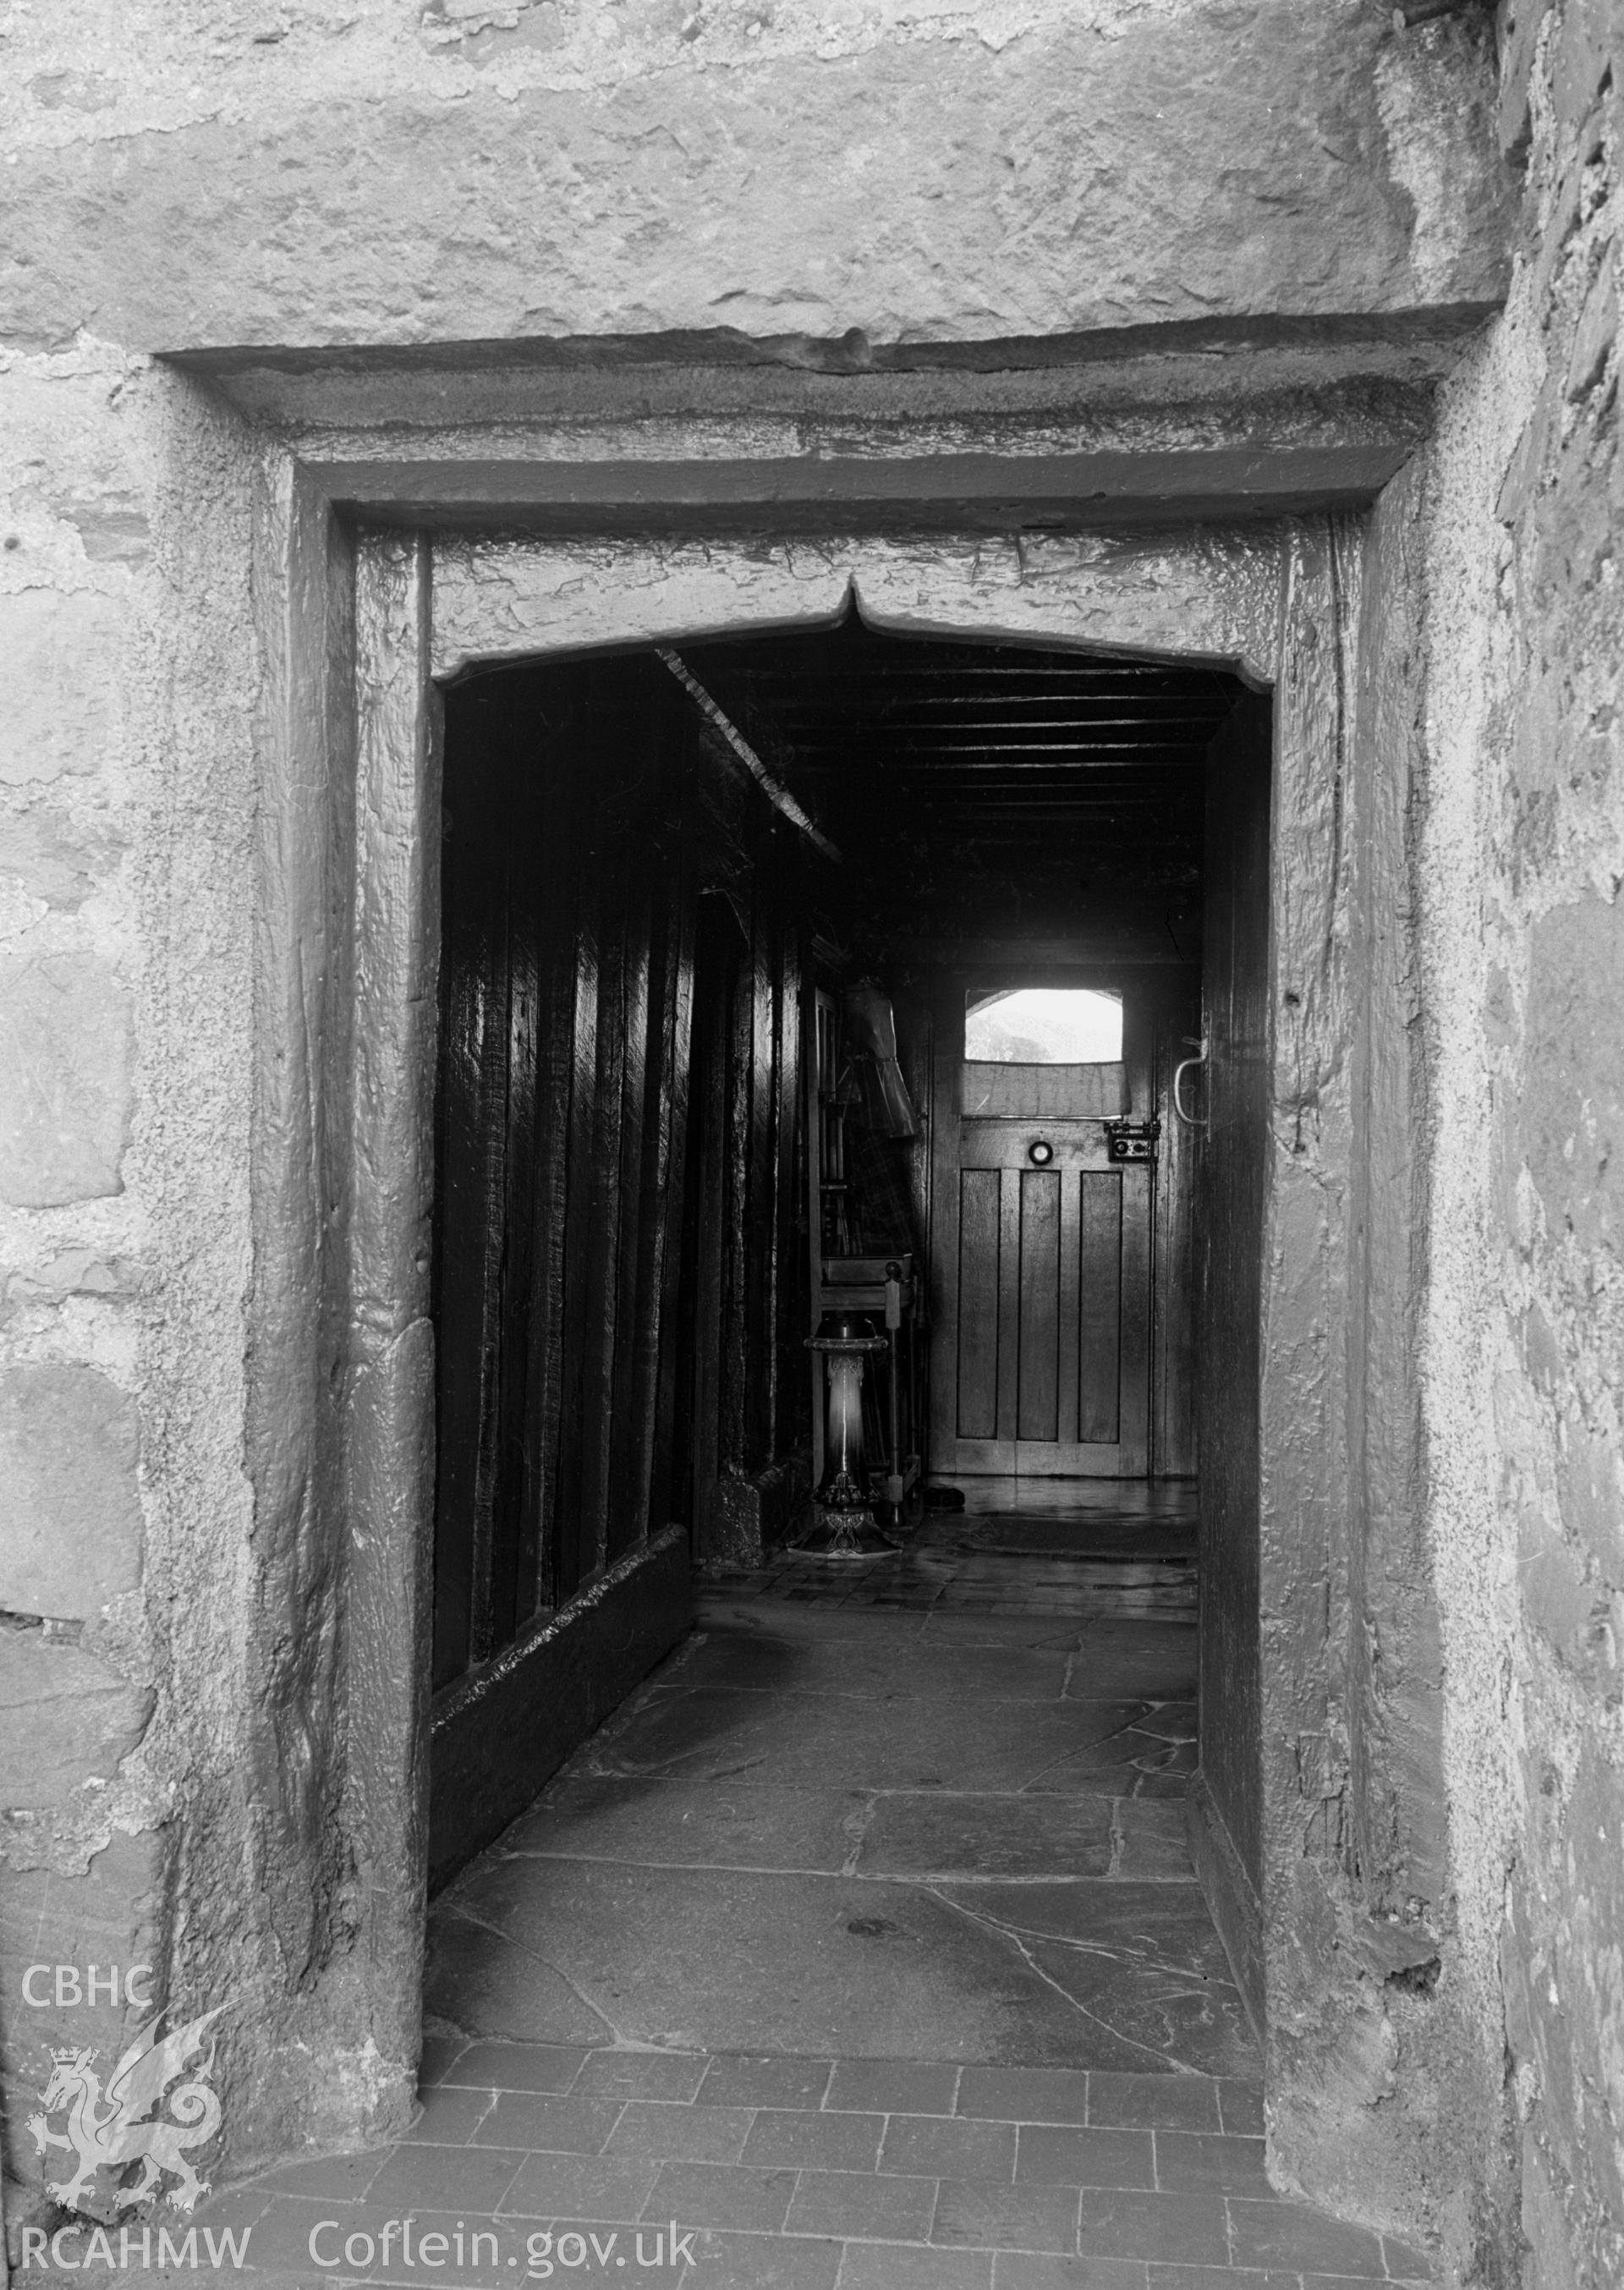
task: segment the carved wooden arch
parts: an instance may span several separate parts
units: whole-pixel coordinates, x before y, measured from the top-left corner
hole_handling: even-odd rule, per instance
[[[1260,686],[1276,682],[1281,638],[1281,600],[1291,527],[1272,526],[1188,536],[1079,535],[906,540],[570,543],[443,539],[434,544],[432,673],[444,678],[478,663],[610,644],[683,640],[828,625],[854,599],[870,626],[897,633],[1034,642],[1229,666]]]

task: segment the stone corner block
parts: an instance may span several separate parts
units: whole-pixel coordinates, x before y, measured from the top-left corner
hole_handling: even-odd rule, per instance
[[[0,964],[0,1199],[15,1207],[41,1208],[114,1195],[122,1191],[121,1161],[128,1141],[131,1108],[132,1019],[128,997],[104,958],[86,952],[20,956]]]
[[[0,1541],[0,1608],[13,1613],[86,1621],[140,1582],[142,1525],[137,1477],[139,1439],[135,1405],[101,1371],[84,1365],[21,1364],[0,1372],[0,1517],[8,1524]]]
[[[0,1629],[0,1810],[44,1811],[64,1805],[92,1778],[110,1782],[123,1759],[140,1741],[152,1709],[153,1695],[78,1646],[39,1629]]]

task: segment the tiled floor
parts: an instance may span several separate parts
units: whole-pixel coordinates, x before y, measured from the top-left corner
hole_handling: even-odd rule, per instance
[[[1187,1513],[1050,1491],[1030,1503],[1010,1492],[969,1513],[934,1519],[915,1549],[857,1567],[799,1558],[706,1593],[700,1629],[435,1906],[422,2120],[394,2150],[284,2169],[231,2199],[257,2262],[286,2283],[581,2281],[727,2290],[1314,2290],[1421,2278],[1420,2254],[1276,2196],[1265,2178],[1258,2054],[1184,1850],[1181,1796],[1194,1751]]]

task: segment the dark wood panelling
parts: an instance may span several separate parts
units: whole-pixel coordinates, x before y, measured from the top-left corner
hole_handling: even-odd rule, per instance
[[[482,677],[449,694],[436,1302],[439,1352],[436,1689],[456,1701],[459,1772],[484,1755],[498,1777],[522,1753],[528,1791],[545,1776],[536,1755],[482,1729],[488,1703],[468,1682],[516,1660],[542,1666],[525,1693],[539,1696],[563,1626],[593,1588],[675,1518],[693,1529],[704,1556],[711,1521],[729,1517],[730,1489],[773,1467],[787,1431],[782,1363],[805,1333],[805,1278],[794,1237],[801,949],[791,860],[769,807],[657,658],[615,659]]]
[[[1020,1205],[1019,1397],[1016,1435],[1021,1439],[1056,1441],[1059,1437],[1059,1309],[1060,1281],[1060,1196],[1062,1178],[1059,1173],[1033,1170],[1019,1172]]]
[[[607,1557],[612,1562],[634,1544],[654,1513],[654,1434],[659,1415],[660,1338],[668,1297],[666,1262],[672,1142],[677,1115],[672,1020],[678,1004],[684,886],[679,870],[673,880],[652,845],[645,855],[638,899],[640,952],[633,989],[627,997],[628,1053],[623,1149],[623,1185],[628,1205],[621,1247],[614,1406],[614,1421],[628,1428],[612,1453]]]
[[[652,1506],[652,1457],[668,1451],[677,1390],[669,1366],[675,1285],[665,1262],[670,1146],[685,1109],[690,924],[660,880],[655,849],[680,831],[685,791],[667,680],[651,662],[644,672],[577,667],[539,677],[491,677],[448,696],[436,1276],[438,1371],[435,1686],[441,1695],[534,1637],[548,1617],[668,1522]],[[519,1753],[511,1744],[486,1741],[494,1774]]]
[[[853,927],[883,914],[895,933],[958,938],[978,925],[991,936],[1095,934],[1126,902],[1137,942],[1149,957],[1172,954],[1166,914],[1198,894],[1204,747],[1234,700],[1234,681],[1217,670],[1152,665],[1001,645],[964,645],[876,633],[853,613],[837,630],[691,647],[684,658],[846,855],[842,897]]]
[[[489,1587],[472,1639],[477,1660],[512,1639],[534,1606],[533,1578],[521,1582],[521,1553],[525,1545],[527,1382],[534,1297],[532,1249],[537,1229],[532,1206],[540,1146],[537,1097],[543,978],[548,966],[539,932],[524,928],[524,900],[514,898],[510,885],[524,866],[539,859],[539,797],[533,775],[527,775],[510,792],[504,866],[506,1032],[503,1216],[498,1237],[503,1253],[499,1277],[500,1359],[496,1394],[496,1471],[492,1494],[490,1541],[482,1563]],[[476,1555],[476,1581],[483,1558]]]
[[[957,1436],[962,1438],[994,1439],[997,1435],[999,1304],[1000,1283],[1001,1172],[993,1169],[967,1169],[958,1172],[958,1257]]]
[[[1021,1292],[1020,1189],[1017,1172],[1006,1166],[1000,1173],[996,1308],[999,1326],[996,1419],[998,1437],[1013,1459],[1019,1405],[1020,1355],[1019,1322]],[[1000,1469],[1010,1465],[1000,1458]]]
[[[621,1147],[627,1045],[624,1000],[628,949],[627,825],[616,789],[599,808],[596,829],[588,854],[598,893],[596,1069],[593,1085],[589,1181],[583,1189],[582,1274],[586,1300],[573,1348],[580,1367],[578,1416],[580,1446],[576,1576],[571,1589],[602,1568],[606,1541],[610,1453],[614,1434],[613,1378],[619,1329],[616,1312],[617,1270],[624,1197]],[[604,758],[612,772],[620,757]]]
[[[778,1255],[775,1132],[776,1077],[776,918],[760,900],[754,906],[749,967],[742,987],[741,1029],[748,1029],[740,1062],[747,1082],[744,1108],[747,1135],[741,1163],[745,1187],[743,1319],[748,1332],[762,1346],[755,1373],[744,1375],[740,1460],[747,1473],[763,1468],[772,1455],[778,1361],[771,1333],[775,1325],[774,1295]]]
[[[719,1312],[716,1448],[718,1477],[741,1478],[747,1467],[751,1325],[750,1306],[754,1300],[751,1270],[756,1238],[749,1218],[753,1101],[751,1060],[755,1029],[752,989],[755,982],[754,950],[747,923],[726,963],[724,989],[722,1126],[719,1141],[723,1180],[721,1194],[722,1278]]]
[[[808,1125],[804,1116],[801,1059],[804,1028],[801,1021],[802,972],[799,928],[793,917],[780,913],[775,1027],[777,1239],[773,1288],[778,1364],[772,1433],[772,1449],[780,1455],[810,1442],[810,1388],[804,1340],[807,1332],[806,1265],[809,1219],[805,1153]]]
[[[1162,1126],[1156,1173],[1152,1455],[1156,1476],[1193,1477],[1196,1468],[1196,1427],[1195,1255],[1196,1241],[1194,1213],[1199,1135],[1174,1115],[1170,1085],[1178,1062],[1190,1055],[1200,1032],[1199,972],[1190,968],[1169,972],[1157,994],[1152,1067],[1152,1103]]]
[[[558,1453],[552,1570],[552,1604],[561,1604],[579,1588],[586,1567],[586,1455],[592,1429],[586,1420],[593,1346],[585,1332],[589,1299],[595,1147],[596,1143],[600,958],[597,871],[592,849],[580,850],[583,837],[570,838],[578,857],[569,1119],[567,1124],[563,1274],[564,1333],[560,1403],[556,1436]],[[587,810],[587,791],[581,789],[580,810]]]
[[[537,864],[547,868],[548,895],[539,917],[543,1014],[537,1042],[536,1110],[537,1156],[530,1214],[530,1344],[525,1382],[525,1474],[519,1555],[522,1615],[549,1610],[557,1600],[560,1440],[565,1370],[567,1208],[572,1109],[577,1056],[576,939],[579,925],[576,882],[561,861],[573,845],[576,813],[583,798],[577,774],[563,768],[532,772],[544,806]]]
[[[1080,1176],[1078,1356],[1078,1438],[1115,1445],[1120,1437],[1120,1376],[1123,1308],[1123,1178],[1116,1172],[1083,1172]]]
[[[443,1349],[457,1365],[439,1387],[440,1501],[462,1524],[456,1536],[436,1535],[433,1678],[437,1686],[461,1672],[488,1601],[488,1557],[500,1357],[499,1273],[505,1197],[507,1129],[498,1109],[505,1105],[508,1037],[505,915],[495,855],[484,837],[448,833],[444,857],[444,956],[442,966],[442,1049],[436,1120],[436,1247],[434,1307]]]
[[[1149,1386],[1152,1344],[1154,1217],[1153,1172],[1141,1166],[1124,1173],[1121,1182],[1121,1262],[1117,1293],[1121,1301],[1117,1389],[1119,1396],[1119,1445],[1124,1468],[1138,1475],[1149,1468],[1150,1405]]]
[[[692,1095],[692,1047],[694,999],[695,906],[692,894],[686,827],[671,839],[661,882],[665,912],[661,1053],[664,1077],[652,1108],[651,1148],[645,1162],[645,1181],[656,1196],[644,1218],[651,1237],[651,1321],[639,1336],[652,1395],[652,1405],[639,1402],[639,1421],[646,1421],[648,1506],[650,1519],[675,1518],[690,1525],[689,1491],[677,1465],[678,1441],[686,1439],[692,1413],[692,1310],[684,1311],[686,1257],[684,1242],[684,1212],[692,1189],[687,1181]]]
[[[569,1609],[538,1624],[534,1632],[464,1677],[436,1701],[431,1737],[429,1886],[436,1890],[524,1811],[545,1780],[690,1629],[694,1607],[687,1535],[669,1529],[629,1556]]]

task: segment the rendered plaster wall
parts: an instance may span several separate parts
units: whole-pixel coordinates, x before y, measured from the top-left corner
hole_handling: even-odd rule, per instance
[[[1432,1197],[1422,1344],[1425,1460],[1443,1629],[1444,1732],[1454,1943],[1442,1980],[1474,2042],[1462,2057],[1462,2190],[1434,2190],[1454,2251],[1485,2280],[1598,2290],[1624,2278],[1624,1472],[1619,1410],[1624,1374],[1618,1160],[1624,965],[1624,776],[1619,759],[1624,618],[1617,542],[1624,477],[1618,452],[1618,251],[1624,12],[1606,0],[1523,1],[1509,26],[1503,129],[1514,150],[1526,139],[1526,196],[1507,316],[1446,392],[1428,469],[1428,790],[1418,872]]]
[[[71,12],[19,4],[6,17],[0,95],[9,250],[0,274],[0,338],[54,350],[87,326],[132,348],[678,336],[831,343],[859,366],[875,346],[1036,336],[1273,312],[1340,314],[1492,301],[1501,287],[1502,194],[1485,122],[1487,27],[1477,14],[1395,41],[1388,11],[1356,0],[78,0]]]

